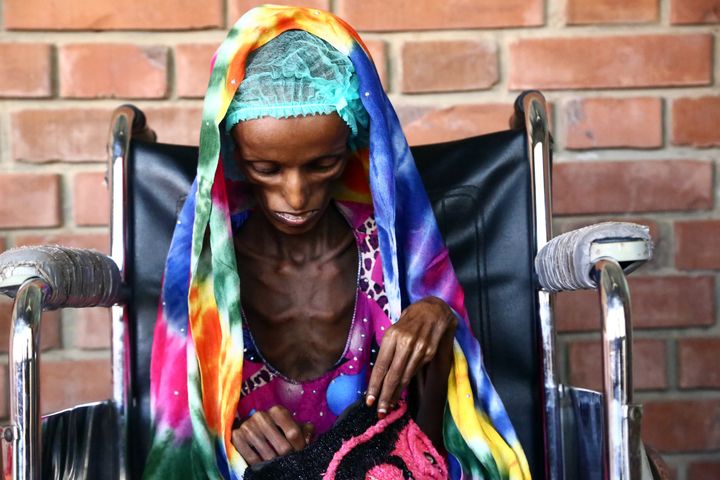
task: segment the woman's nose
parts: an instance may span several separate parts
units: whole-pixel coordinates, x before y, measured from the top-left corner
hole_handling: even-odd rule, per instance
[[[308,185],[302,174],[296,170],[289,170],[284,181],[284,188],[283,188],[285,200],[289,207],[298,212],[303,210],[306,205],[308,198]]]

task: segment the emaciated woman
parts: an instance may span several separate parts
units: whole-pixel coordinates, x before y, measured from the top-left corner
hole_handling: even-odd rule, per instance
[[[145,474],[146,478],[242,478],[247,466],[301,451],[330,429],[345,409],[359,401],[374,409],[379,423],[414,396],[413,421],[428,439],[435,470],[454,478],[529,478],[527,463],[505,412],[483,368],[479,347],[469,328],[462,295],[399,123],[361,39],[346,23],[328,13],[312,9],[267,6],[251,10],[237,22],[217,52],[203,110],[198,175],[179,218],[168,257],[153,354],[152,373],[154,439]]]

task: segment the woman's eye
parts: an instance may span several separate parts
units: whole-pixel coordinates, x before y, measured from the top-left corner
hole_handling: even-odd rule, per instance
[[[266,175],[271,175],[279,172],[280,170],[279,166],[273,163],[267,162],[249,162],[249,166],[252,171],[259,174]]]
[[[312,163],[311,166],[312,169],[318,171],[324,171],[329,170],[335,167],[340,161],[340,157],[331,157],[329,158],[325,158]]]

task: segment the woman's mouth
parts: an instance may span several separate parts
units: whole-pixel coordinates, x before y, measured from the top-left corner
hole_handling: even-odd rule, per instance
[[[317,214],[319,210],[315,209],[295,214],[287,212],[273,211],[274,216],[284,223],[291,226],[300,226],[304,224]]]

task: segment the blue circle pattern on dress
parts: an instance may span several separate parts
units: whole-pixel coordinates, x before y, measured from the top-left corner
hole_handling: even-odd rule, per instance
[[[327,406],[334,415],[339,416],[348,406],[352,404],[360,398],[365,388],[365,376],[366,368],[363,368],[359,373],[354,375],[342,374],[332,380],[327,389],[326,394]]]

